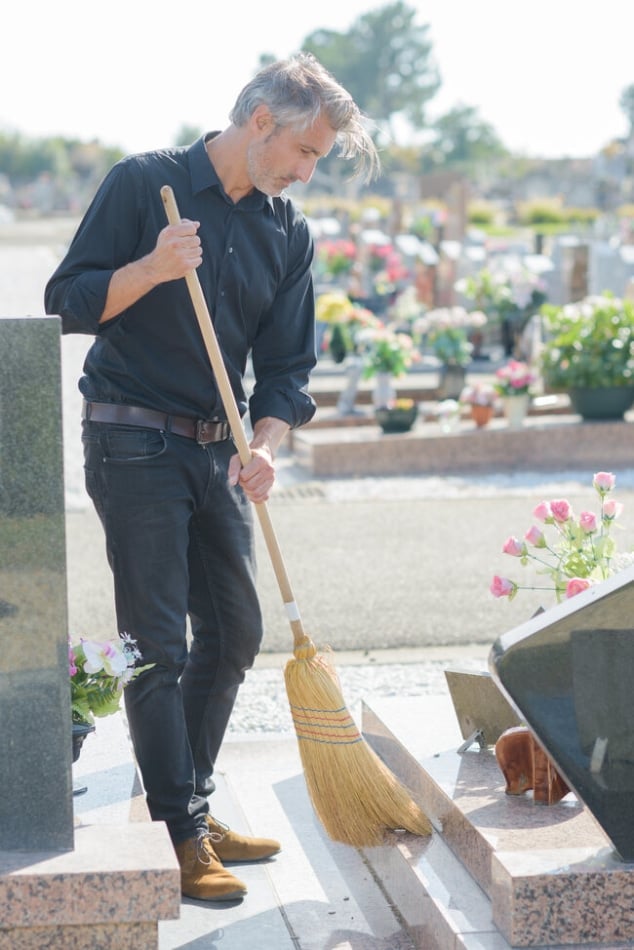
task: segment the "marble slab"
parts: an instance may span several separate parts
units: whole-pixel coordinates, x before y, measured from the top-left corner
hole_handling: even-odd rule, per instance
[[[363,731],[368,742],[411,791],[431,820],[437,834],[489,900],[491,918],[499,934],[512,946],[634,946],[634,866],[620,862],[608,838],[587,809],[572,793],[555,806],[536,805],[530,792],[518,798],[505,795],[504,781],[492,751],[475,747],[459,754],[460,734],[456,729],[454,747],[438,746],[438,752],[429,754],[429,737],[424,736],[425,729],[434,729],[426,708],[425,697],[410,699],[365,701],[363,709]],[[434,713],[456,719],[448,698],[444,710],[436,703]],[[425,901],[429,891],[421,888],[418,899]],[[413,875],[419,859],[410,861]]]

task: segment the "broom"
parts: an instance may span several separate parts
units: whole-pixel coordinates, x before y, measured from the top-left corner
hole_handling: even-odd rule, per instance
[[[331,658],[318,655],[315,646],[304,630],[266,503],[257,503],[255,507],[294,639],[294,658],[287,662],[284,673],[287,693],[309,794],[315,812],[332,840],[359,847],[381,844],[385,829],[404,829],[418,835],[430,835],[432,829],[429,821],[395,777],[363,739],[346,707]],[[185,278],[203,339],[239,456],[243,466],[251,460],[251,452],[196,270],[190,270]],[[162,186],[161,195],[169,224],[178,224],[181,219],[171,186]]]

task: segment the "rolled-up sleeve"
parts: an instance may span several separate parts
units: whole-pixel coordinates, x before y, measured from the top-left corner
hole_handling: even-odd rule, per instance
[[[105,178],[89,207],[64,257],[45,287],[44,300],[46,313],[61,316],[62,333],[81,333],[94,335],[98,332],[100,319],[104,310],[109,284],[115,270],[131,258],[138,231],[133,187],[124,165],[120,164],[114,167]]]
[[[289,250],[289,269],[275,300],[262,320],[252,350],[252,360],[255,378],[255,384],[249,405],[252,424],[264,417],[271,416],[286,421],[292,429],[309,422],[316,410],[314,401],[308,392],[309,376],[316,363],[315,344],[314,293],[312,275],[313,243],[304,219],[300,218],[294,222]]]

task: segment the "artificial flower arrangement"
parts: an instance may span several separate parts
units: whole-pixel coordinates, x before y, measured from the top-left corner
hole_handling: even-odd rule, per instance
[[[504,397],[530,394],[538,378],[537,373],[525,362],[511,359],[507,364],[497,369],[493,384],[498,395]]]
[[[356,338],[359,350],[364,361],[363,377],[367,379],[382,373],[397,377],[403,376],[410,367],[419,359],[419,355],[409,334],[399,332],[378,322],[378,325],[367,327],[358,331]]]
[[[466,405],[487,406],[494,407],[498,400],[498,394],[494,386],[489,383],[483,382],[475,382],[464,387],[459,396],[459,403]]]
[[[353,241],[345,239],[337,239],[335,240],[324,240],[319,243],[317,249],[317,261],[326,273],[336,276],[349,273],[355,262],[357,255],[357,248]]]
[[[356,334],[360,329],[378,325],[378,318],[369,310],[351,301],[346,293],[339,291],[333,291],[318,295],[316,302],[316,320],[328,324],[327,345],[334,361],[340,363],[349,355],[357,352]]]
[[[600,582],[622,569],[628,561],[628,556],[618,556],[615,541],[610,530],[623,511],[623,505],[609,496],[615,485],[615,475],[608,472],[597,472],[593,478],[593,486],[600,499],[600,512],[584,511],[576,516],[569,501],[563,498],[539,502],[532,514],[539,524],[533,524],[526,532],[523,539],[511,536],[504,542],[503,553],[518,559],[522,566],[533,565],[538,573],[550,576],[551,586],[521,585],[509,578],[495,575],[489,588],[494,597],[513,599],[521,589],[553,591],[558,603],[585,590],[593,584]],[[547,536],[545,528],[551,528],[551,536]]]
[[[515,312],[520,312],[526,315],[536,312],[546,300],[545,285],[541,277],[524,266],[516,258],[510,258],[502,265],[482,269],[476,273],[460,279],[454,284],[454,289],[464,297],[473,301],[476,307],[490,313],[503,317]]]
[[[481,329],[487,322],[487,316],[481,311],[468,311],[462,306],[453,306],[428,311],[415,321],[414,330],[421,338],[423,342],[430,346],[434,354],[443,365],[467,366],[472,358],[473,346],[469,339],[470,330]]]
[[[95,717],[102,717],[117,713],[124,687],[140,673],[155,664],[137,665],[141,657],[135,641],[126,634],[122,634],[119,639],[104,641],[92,641],[81,638],[78,644],[69,644],[69,668],[71,687],[72,722],[93,725]]]

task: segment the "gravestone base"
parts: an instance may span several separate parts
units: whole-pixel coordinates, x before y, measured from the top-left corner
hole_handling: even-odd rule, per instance
[[[609,457],[612,468],[628,468],[631,464],[634,447],[634,413],[628,412],[622,422],[585,422],[577,415],[551,414],[528,417],[520,430],[510,430],[504,418],[493,419],[485,429],[478,429],[472,421],[461,419],[453,431],[445,433],[437,422],[418,421],[409,433],[384,435],[378,425],[351,425],[340,427],[304,427],[293,432],[291,447],[296,462],[314,477],[360,477],[381,476],[469,474],[484,472],[523,472],[533,469],[538,458],[540,471],[595,468],[598,458]]]
[[[15,851],[0,851],[0,950],[38,950],[42,947],[87,950],[133,947],[137,950],[155,950],[158,945],[158,920],[178,918],[180,911],[180,870],[164,824],[147,821],[134,821],[123,825],[89,825],[75,829],[74,850],[63,853],[57,852],[28,853]]]
[[[534,803],[530,791],[521,797],[509,796],[492,748],[479,749],[476,745],[459,754],[462,738],[456,722],[455,747],[442,747],[436,755],[429,756],[429,732],[442,716],[444,740],[447,721],[456,717],[449,697],[419,697],[403,700],[382,699],[363,706],[363,731],[367,741],[412,793],[436,829],[430,839],[393,834],[384,846],[366,850],[368,861],[424,950],[442,950],[449,946],[476,947],[480,950],[505,950],[510,947],[634,948],[634,865],[621,862],[603,831],[586,808],[571,794],[552,807]]]

